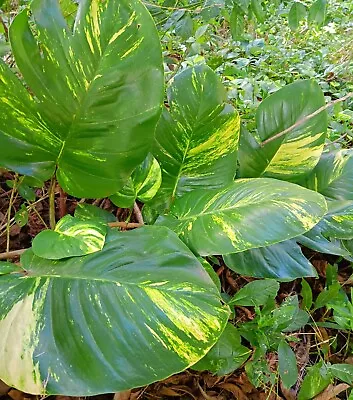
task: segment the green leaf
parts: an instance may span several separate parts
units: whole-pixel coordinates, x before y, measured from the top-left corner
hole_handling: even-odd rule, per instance
[[[157,197],[168,204],[172,199],[197,188],[205,188],[214,189],[223,187],[232,182],[235,176],[240,126],[240,119],[238,114],[231,105],[226,104],[227,96],[225,89],[215,72],[206,65],[200,65],[187,69],[175,77],[168,91],[170,111],[165,109],[157,127],[154,154],[162,167],[162,185]]]
[[[239,177],[256,177],[263,176],[294,181],[298,180],[310,172],[317,164],[323,151],[327,128],[327,112],[323,111],[311,119],[304,121],[303,119],[325,105],[324,95],[320,87],[316,82],[309,80],[302,80],[293,83],[282,88],[264,100],[259,106],[256,114],[257,136],[252,136],[247,130],[242,131],[240,143],[239,160],[240,164]],[[290,128],[303,120],[301,124],[284,135],[262,146],[261,143]]]
[[[294,2],[290,9],[288,16],[288,22],[290,29],[294,31],[298,29],[300,25],[300,22],[306,17],[307,11],[307,7],[302,3],[298,1]]]
[[[220,191],[196,190],[176,200],[171,209],[171,214],[159,217],[156,223],[169,227],[177,232],[185,243],[194,251],[202,256],[220,254],[229,254],[266,246],[293,238],[309,230],[318,223],[326,212],[326,202],[321,195],[290,183],[265,178],[237,180],[232,184]]]
[[[212,280],[220,292],[221,292],[221,282],[219,277],[215,271],[214,270],[210,263],[209,263],[204,259],[200,257],[198,257],[199,262],[200,262],[209,275]]]
[[[353,385],[353,365],[349,364],[334,364],[329,366],[329,370],[334,377],[340,380],[349,384],[349,385]]]
[[[233,40],[241,40],[242,36],[244,33],[244,16],[240,13],[239,12],[239,6],[235,5],[230,16],[230,27],[231,33]]]
[[[290,332],[297,331],[307,324],[309,317],[308,313],[300,309],[299,306],[298,296],[289,296],[284,300],[280,306],[273,311],[270,321],[272,329],[278,332]]]
[[[321,362],[313,366],[308,368],[308,371],[304,379],[299,392],[298,396],[298,400],[308,400],[312,399],[317,395],[323,391],[331,382],[331,376],[326,366]]]
[[[328,288],[320,292],[315,302],[315,309],[322,308],[320,307],[325,307],[328,303],[334,301],[337,296],[338,296],[341,289],[341,285],[337,282],[337,283],[333,284]]]
[[[107,232],[107,226],[104,222],[97,219],[87,219],[85,220],[67,215],[56,224],[55,231],[49,230],[45,230],[39,233],[34,239],[32,244],[34,254],[40,257],[51,260],[58,260],[63,258],[74,257],[90,254],[102,250]]]
[[[217,342],[207,354],[196,364],[191,368],[198,371],[207,370],[219,376],[223,376],[232,373],[237,369],[248,359],[251,352],[249,349],[241,344],[241,338],[237,329],[232,324],[228,323],[225,329]]]
[[[281,341],[278,348],[278,366],[279,374],[282,380],[284,387],[288,389],[296,383],[298,378],[298,373],[296,357],[293,351],[289,345],[285,341]]]
[[[239,253],[224,255],[224,261],[228,268],[242,275],[260,278],[268,278],[282,280],[293,280],[302,277],[313,277],[317,276],[316,270],[303,254],[300,247],[296,244],[295,240],[290,240],[269,246],[253,249]]]
[[[341,239],[353,239],[353,201],[333,201],[328,203],[328,212],[319,224],[322,234],[326,237]]]
[[[348,149],[324,153],[316,167],[304,182],[304,186],[308,188],[319,192],[331,200],[353,200],[353,149]]]
[[[113,214],[105,210],[90,204],[83,203],[83,204],[79,203],[76,208],[75,211],[75,218],[81,219],[82,220],[86,220],[97,219],[105,222],[106,223],[113,222],[117,221]]]
[[[132,172],[145,158],[153,141],[155,127],[158,120],[163,99],[163,75],[161,51],[158,35],[151,17],[139,0],[81,1],[73,32],[67,25],[56,0],[35,0],[30,4],[35,23],[35,34],[31,32],[28,9],[19,13],[10,27],[10,38],[16,62],[35,99],[4,63],[0,63],[0,113],[7,116],[0,121],[0,145],[2,149],[1,165],[18,173],[35,177],[44,181],[51,177],[57,166],[57,178],[62,188],[68,193],[77,197],[103,197],[114,193],[121,189]],[[149,93],[145,97],[140,93]]]
[[[265,12],[262,5],[261,0],[251,0],[250,6],[251,4],[251,9],[259,22],[262,23],[265,21]]]
[[[326,17],[327,0],[316,0],[311,6],[309,10],[308,18],[308,22],[313,23],[320,25],[324,24]]]
[[[339,240],[325,238],[323,234],[323,226],[319,222],[313,229],[300,236],[296,238],[297,242],[315,251],[327,254],[339,255],[345,257],[349,256],[349,251],[343,247]]]
[[[238,291],[228,304],[230,305],[251,306],[258,306],[263,305],[269,300],[267,299],[275,298],[279,289],[279,283],[274,280],[260,280],[258,281],[254,281],[249,283]]]
[[[14,264],[9,262],[0,262],[0,276],[9,274],[13,272],[19,272],[19,268]]]
[[[311,307],[313,302],[313,295],[311,287],[308,282],[304,279],[303,278],[301,282],[302,290],[301,288],[302,304],[302,308],[310,310]]]
[[[137,167],[128,181],[122,190],[110,197],[111,200],[116,206],[124,208],[129,208],[133,206],[136,199],[138,199],[143,202],[147,202],[153,199],[160,187],[162,182],[162,178],[161,169],[156,159],[150,153],[142,164]]]
[[[0,277],[0,357],[8,359],[6,363],[0,363],[0,380],[27,393],[84,396],[121,391],[150,384],[187,368],[203,357],[216,342],[224,329],[229,315],[229,308],[221,304],[220,294],[204,269],[187,247],[169,229],[158,227],[145,227],[131,232],[110,231],[104,249],[100,252],[87,256],[58,261],[50,261],[34,256],[31,251],[21,260],[27,272],[26,276],[7,275]]]
[[[20,210],[17,211],[14,216],[16,224],[20,226],[20,227],[24,227],[28,222],[28,216],[29,218],[27,207],[23,204],[22,203]]]

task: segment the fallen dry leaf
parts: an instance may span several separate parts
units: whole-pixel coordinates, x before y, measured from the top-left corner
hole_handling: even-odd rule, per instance
[[[314,400],[332,400],[336,398],[339,394],[350,388],[350,385],[343,383],[340,384],[336,386],[330,385],[322,392],[322,393],[317,396],[316,396]]]

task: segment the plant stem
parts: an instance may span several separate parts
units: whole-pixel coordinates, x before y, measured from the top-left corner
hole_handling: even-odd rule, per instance
[[[54,175],[51,180],[49,190],[49,215],[50,227],[53,231],[54,230],[56,225],[55,210],[55,190],[56,182],[55,175]]]
[[[7,215],[6,234],[6,252],[9,252],[10,246],[10,238],[11,218],[11,212],[14,200],[15,192],[16,192],[17,180],[17,175],[15,175],[15,177],[12,190],[11,193]]]
[[[263,147],[269,143],[285,135],[301,125],[319,114],[332,106],[336,104],[344,101],[352,97],[353,97],[353,92],[351,92],[339,99],[333,101],[321,107],[313,113],[306,116],[302,119],[298,121],[294,124],[288,128],[260,143],[260,146]]]
[[[119,228],[132,229],[139,228],[143,226],[144,226],[144,224],[136,223],[118,222],[111,222],[113,223],[108,223],[108,226],[112,228]]]
[[[114,228],[134,229],[137,228],[144,226],[144,224],[136,223],[117,222],[119,221],[115,222],[108,223],[109,227]],[[22,250],[18,250],[4,253],[0,253],[0,260],[8,259],[12,259],[17,257],[23,254],[27,249],[20,249]]]
[[[12,252],[7,252],[0,254],[0,260],[12,259],[17,257],[23,254],[27,249],[20,249],[22,250],[10,251]]]
[[[144,222],[142,214],[140,209],[136,202],[134,204],[134,213],[139,224],[144,225]]]

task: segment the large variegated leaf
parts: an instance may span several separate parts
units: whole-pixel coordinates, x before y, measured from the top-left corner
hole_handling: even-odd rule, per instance
[[[157,196],[159,200],[168,202],[186,192],[199,188],[221,188],[233,181],[235,175],[240,124],[239,116],[232,106],[226,104],[227,95],[223,86],[216,74],[208,66],[200,65],[186,70],[175,77],[168,91],[170,111],[164,110],[156,131],[156,142],[154,153],[162,168],[162,186]]]
[[[3,116],[0,123],[0,145],[2,149],[1,165],[20,173],[33,176],[43,180],[49,178],[57,166],[57,177],[62,187],[69,193],[79,197],[99,197],[112,194],[121,188],[136,166],[143,161],[151,147],[163,97],[163,77],[161,51],[157,32],[151,17],[139,0],[84,0],[80,2],[74,30],[70,30],[62,14],[57,0],[34,0],[31,5],[36,31],[34,35],[29,25],[29,14],[26,9],[18,15],[11,26],[10,35],[14,56],[24,78],[36,99],[29,95],[17,79],[4,65],[0,64],[0,111]]]
[[[22,263],[26,270],[25,274],[7,274],[0,277],[0,378],[8,384],[26,392],[36,394],[62,394],[80,396],[119,391],[148,384],[185,369],[202,358],[214,344],[224,329],[229,313],[228,307],[223,305],[217,288],[199,262],[175,234],[163,227],[148,227],[130,232],[110,232],[103,251],[77,259],[50,261],[34,256],[31,251],[23,256]]]
[[[320,161],[316,167],[303,183],[303,185],[324,195],[328,198],[334,200],[349,200],[353,201],[353,149],[346,150],[341,150],[322,154]]]
[[[301,244],[312,250],[326,254],[330,254],[343,256],[345,258],[350,257],[350,253],[346,250],[339,239],[333,239],[325,237],[323,233],[323,227],[319,222],[314,228],[302,235],[297,238],[296,237],[296,241]]]
[[[283,280],[292,280],[303,277],[315,277],[317,274],[313,266],[303,254],[300,247],[296,243],[294,239],[269,246],[224,256],[224,260],[227,266],[234,271],[242,275],[260,278],[269,278]]]
[[[220,191],[214,191],[198,190],[191,192],[176,200],[171,209],[171,215],[162,216],[157,220],[157,224],[164,225],[174,230],[191,249],[200,255],[225,254],[240,252],[254,248],[263,247],[293,238],[309,230],[318,223],[327,211],[326,201],[322,195],[293,184],[266,178],[238,180]]]
[[[272,177],[286,180],[297,181],[312,170],[317,164],[323,151],[327,128],[327,112],[323,111],[312,118],[305,120],[303,119],[315,112],[325,104],[324,94],[316,82],[308,80],[302,80],[289,85],[281,89],[263,101],[258,108],[256,116],[257,130],[256,137],[244,130],[241,136],[239,155],[240,166],[239,177]],[[290,128],[301,121],[299,125],[280,137],[262,146],[261,143]]]
[[[136,199],[138,199],[143,202],[147,202],[153,199],[161,185],[162,179],[160,166],[155,158],[150,153],[146,158],[143,163],[138,166],[135,170],[125,186],[117,193],[110,197],[112,201],[116,206],[126,208],[132,207]]]

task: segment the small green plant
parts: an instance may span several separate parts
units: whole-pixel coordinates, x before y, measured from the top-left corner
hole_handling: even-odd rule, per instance
[[[183,370],[212,355],[213,349],[232,348],[236,357],[211,367],[224,373],[246,361],[250,351],[241,343],[241,336],[258,349],[246,368],[254,384],[265,381],[259,375],[267,351],[279,351],[279,372],[286,387],[294,383],[294,360],[287,333],[300,328],[307,322],[307,313],[299,309],[297,297],[290,297],[278,308],[272,303],[279,286],[274,280],[256,282],[245,287],[226,303],[221,295],[216,277],[203,257],[221,255],[231,270],[250,276],[284,280],[316,276],[315,270],[304,256],[298,243],[326,252],[351,258],[353,194],[347,182],[353,180],[350,149],[326,153],[327,115],[324,94],[314,80],[298,80],[263,100],[256,113],[256,132],[252,134],[242,127],[238,112],[227,100],[227,93],[216,73],[205,63],[183,69],[170,80],[167,89],[167,107],[163,106],[163,68],[160,44],[152,19],[140,1],[96,0],[80,2],[74,28],[70,30],[56,0],[34,0],[31,6],[33,22],[27,9],[18,14],[10,27],[10,38],[14,57],[29,91],[4,63],[0,62],[0,143],[2,150],[0,165],[19,174],[22,185],[28,177],[43,181],[51,179],[51,208],[55,179],[69,195],[88,198],[109,196],[116,205],[129,208],[137,199],[145,202],[144,213],[150,224],[130,232],[119,232],[111,214],[87,205],[77,208],[74,216],[66,216],[34,239],[32,248],[24,253],[19,266],[6,263],[0,266],[0,358],[8,361],[0,364],[0,378],[8,384],[33,394],[60,394],[81,396],[120,391],[148,384]],[[236,332],[227,322],[234,304],[256,306],[257,318]],[[253,335],[248,333],[255,328],[260,330]]]

